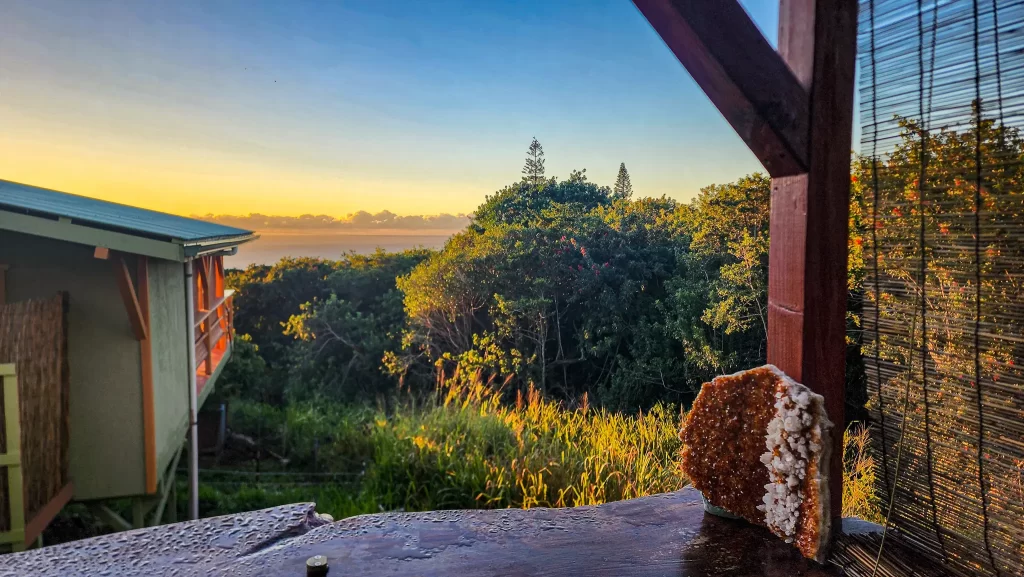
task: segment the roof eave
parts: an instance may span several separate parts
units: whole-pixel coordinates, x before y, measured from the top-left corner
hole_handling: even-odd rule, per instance
[[[166,260],[181,261],[186,260],[185,247],[179,243],[138,236],[85,225],[65,219],[52,219],[18,213],[0,209],[0,229],[96,247],[101,247],[120,252],[143,255]]]
[[[182,243],[183,253],[186,259],[190,259],[207,253],[220,251],[232,248],[259,238],[258,234],[252,233],[248,234],[228,237],[221,237],[188,241]]]

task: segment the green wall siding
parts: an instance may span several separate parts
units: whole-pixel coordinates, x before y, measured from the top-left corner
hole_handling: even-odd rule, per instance
[[[70,465],[76,500],[140,494],[145,488],[141,387],[140,347],[133,334],[116,282],[111,262],[93,258],[92,247],[0,230],[0,262],[11,266],[7,272],[7,299],[11,302],[49,296],[59,291],[69,292],[70,441]],[[134,275],[135,258],[127,261]],[[154,347],[154,360],[164,356]]]
[[[152,331],[153,376],[157,463],[158,475],[163,475],[178,448],[183,444],[188,424],[188,387],[186,314],[183,263],[150,259],[149,266],[150,312]]]

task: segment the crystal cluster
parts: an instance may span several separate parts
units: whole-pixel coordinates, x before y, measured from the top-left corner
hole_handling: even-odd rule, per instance
[[[831,425],[824,411],[823,398],[788,377],[773,365],[766,366],[716,378],[703,386],[684,422],[680,437],[683,442],[683,469],[694,487],[700,490],[711,504],[768,528],[796,547],[807,557],[822,560],[826,552],[830,529],[828,483],[827,476],[831,445],[829,438]]]
[[[774,405],[775,415],[768,425],[765,443],[767,450],[759,459],[768,469],[770,482],[764,486],[766,493],[758,509],[764,512],[766,525],[791,543],[799,527],[801,505],[805,500],[804,482],[807,477],[809,461],[821,452],[821,445],[814,439],[821,439],[821,427],[815,421],[811,406],[813,393],[784,377],[779,383]]]

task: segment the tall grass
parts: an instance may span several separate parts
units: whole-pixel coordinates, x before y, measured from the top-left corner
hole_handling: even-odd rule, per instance
[[[870,433],[867,427],[859,423],[854,423],[844,433],[844,471],[842,504],[844,517],[857,517],[876,523],[883,523],[884,519],[880,506],[880,500],[875,490],[877,470],[875,461],[869,453]]]
[[[533,387],[519,395],[515,404],[503,404],[499,388],[475,375],[456,376],[446,381],[436,405],[425,410],[378,418],[374,424],[375,458],[366,485],[391,505],[411,509],[487,507],[555,507],[587,505],[637,497],[681,488],[686,483],[679,466],[678,412],[674,407],[659,405],[639,415],[627,416],[589,408],[585,401],[572,410],[545,399]]]
[[[291,459],[289,468],[307,470],[315,459],[318,474],[332,473],[331,481],[296,485],[265,478],[258,483],[205,482],[200,501],[204,514],[220,514],[299,501],[317,501],[319,510],[339,518],[356,514],[394,510],[416,511],[438,509],[559,507],[597,504],[680,489],[688,483],[681,471],[678,431],[682,416],[675,406],[659,405],[637,415],[623,415],[589,407],[585,397],[575,408],[545,399],[533,388],[521,392],[509,403],[499,383],[482,379],[479,374],[458,374],[440,381],[436,397],[422,405],[407,404],[391,411],[326,404],[294,406],[283,409],[237,404],[232,410],[232,426],[257,436]],[[844,514],[880,521],[873,491],[875,468],[868,451],[868,430],[858,427],[846,433]],[[311,436],[318,440],[319,455],[310,456]]]

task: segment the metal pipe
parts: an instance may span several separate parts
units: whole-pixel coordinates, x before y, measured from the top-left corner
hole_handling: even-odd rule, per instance
[[[189,414],[189,518],[193,520],[198,519],[198,459],[197,394],[195,344],[195,297],[192,260],[187,260],[185,264],[187,349],[188,372]]]

